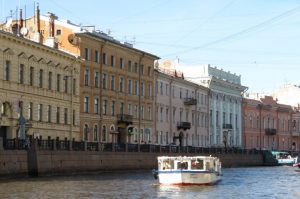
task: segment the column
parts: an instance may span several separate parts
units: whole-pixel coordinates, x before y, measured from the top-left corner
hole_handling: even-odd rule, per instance
[[[234,98],[233,107],[233,116],[232,121],[233,119],[232,123],[233,122],[232,128],[233,126],[232,131],[233,146],[234,145],[236,145],[236,135],[237,131],[236,126],[237,128],[236,120],[235,118],[237,114],[237,103],[235,103],[236,98],[235,100]]]
[[[213,134],[213,140],[212,144],[215,145],[216,143],[216,100],[215,95],[212,95],[212,106],[213,104],[212,109],[212,121],[213,133],[211,130],[210,134]]]
[[[221,99],[219,100],[220,102],[220,107],[219,111],[220,121],[219,126],[220,124],[220,130],[219,145],[222,146],[223,144],[223,123],[226,121],[223,121],[223,111],[224,113],[223,106],[223,96],[225,95],[221,95]]]
[[[236,133],[237,138],[238,136],[237,144],[236,142],[237,146],[241,146],[242,141],[241,128],[242,124],[241,126],[241,99],[240,97],[237,101],[237,110],[238,118],[237,116],[238,123],[237,128],[238,126],[238,131]]]

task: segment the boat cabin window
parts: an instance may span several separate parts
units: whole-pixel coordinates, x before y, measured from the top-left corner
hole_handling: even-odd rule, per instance
[[[200,169],[198,170],[203,169],[204,169],[203,166],[203,160],[199,159],[195,160],[192,160],[191,163],[191,169]]]
[[[173,161],[172,161],[166,160],[168,161],[164,161],[163,164],[163,169],[162,167],[163,170],[168,169],[173,169],[173,166],[172,165],[174,164]]]
[[[177,165],[177,169],[188,169],[188,162],[178,162]]]

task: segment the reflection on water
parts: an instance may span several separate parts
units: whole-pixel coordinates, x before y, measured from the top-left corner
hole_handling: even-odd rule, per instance
[[[223,169],[223,180],[218,184],[214,186],[171,186],[159,185],[152,175],[150,171],[128,172],[121,172],[99,173],[71,176],[65,176],[4,180],[0,180],[0,198],[57,198],[131,198],[202,198],[206,199],[217,198],[268,198],[272,199],[276,198],[280,199],[285,198],[300,198],[300,173],[294,171],[293,167],[254,167],[250,168],[239,168]]]

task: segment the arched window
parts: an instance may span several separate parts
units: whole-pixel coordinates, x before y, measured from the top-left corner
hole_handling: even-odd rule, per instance
[[[94,141],[97,142],[98,140],[98,127],[96,124],[94,127]]]
[[[102,129],[102,142],[106,142],[106,126],[103,126]]]
[[[84,140],[87,141],[88,141],[88,135],[89,129],[87,124],[85,124],[84,127]]]

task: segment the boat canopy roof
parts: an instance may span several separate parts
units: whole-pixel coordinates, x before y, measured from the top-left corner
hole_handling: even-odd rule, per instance
[[[176,160],[183,161],[194,160],[201,159],[205,160],[203,159],[209,160],[218,159],[217,157],[207,156],[160,156],[156,158],[161,161],[166,160]]]

